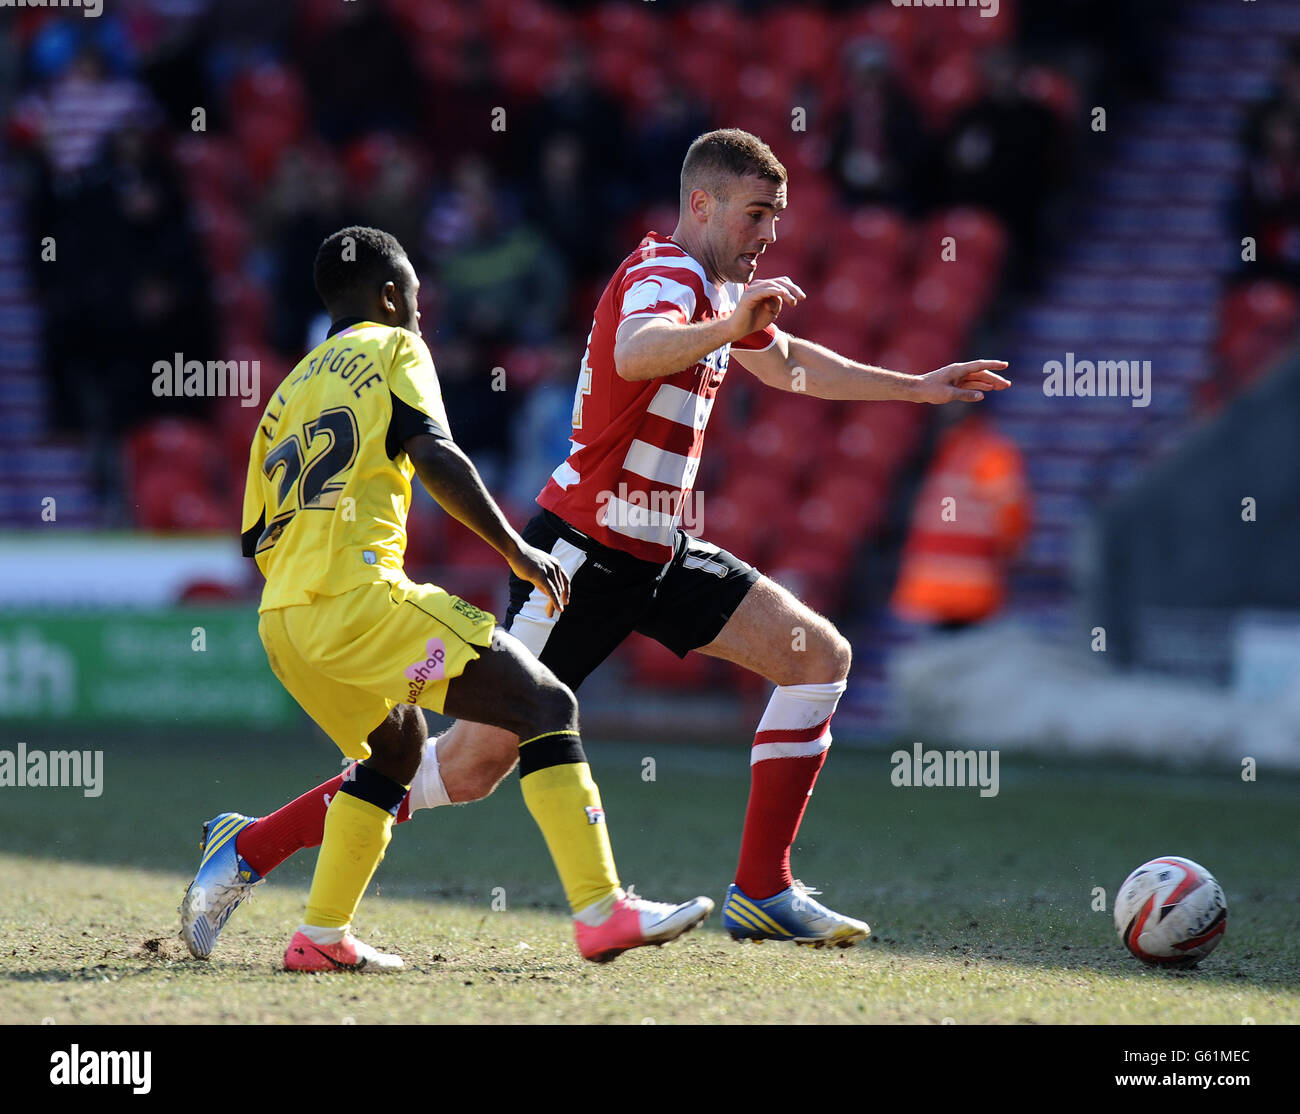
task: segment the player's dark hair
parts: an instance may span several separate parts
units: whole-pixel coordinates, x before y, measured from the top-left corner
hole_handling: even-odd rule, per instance
[[[723,201],[728,195],[728,178],[752,176],[783,184],[788,178],[786,169],[765,142],[754,135],[740,129],[729,128],[711,131],[700,136],[692,143],[686,154],[681,171],[681,196],[683,200],[696,188],[704,188]]]
[[[351,226],[337,231],[325,239],[318,249],[314,265],[314,287],[329,311],[348,302],[365,298],[389,281],[401,284],[403,275],[400,264],[407,255],[398,240],[389,233],[371,227]]]

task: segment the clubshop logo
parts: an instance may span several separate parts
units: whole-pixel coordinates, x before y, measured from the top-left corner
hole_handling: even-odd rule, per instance
[[[689,535],[697,538],[703,529],[703,492],[690,491],[684,495],[680,490],[647,492],[629,489],[626,483],[620,483],[615,491],[603,490],[596,495],[597,523],[621,532],[642,531],[677,524]]]
[[[891,0],[892,5],[897,8],[979,8],[981,17],[994,17],[998,14],[1000,0]]]
[[[0,8],[37,8],[41,9],[80,8],[84,18],[98,18],[102,15],[103,0],[0,0]]]
[[[49,1076],[51,1085],[93,1085],[130,1086],[134,1094],[148,1094],[151,1090],[151,1051],[106,1051],[84,1050],[74,1043],[68,1051],[55,1051],[50,1058],[51,1068]]]
[[[1151,384],[1151,360],[1076,360],[1073,352],[1067,352],[1065,361],[1048,361],[1043,366],[1043,391],[1047,397],[1126,397],[1131,399],[1131,406],[1139,409],[1149,405]]]
[[[428,681],[433,680],[442,680],[445,676],[445,660],[446,654],[445,645],[441,639],[428,639],[426,658],[407,667],[403,674],[410,682],[407,702],[413,705],[417,703],[419,697]]]
[[[926,749],[918,742],[913,745],[912,751],[900,750],[891,753],[891,783],[897,787],[979,788],[981,797],[996,797],[999,791],[999,752],[982,750],[948,750]]]
[[[236,360],[214,361],[184,360],[182,353],[176,352],[172,361],[156,361],[153,366],[153,394],[158,397],[238,397],[242,407],[257,407],[260,401],[260,361]]]
[[[90,750],[52,751],[29,749],[25,743],[18,743],[16,750],[0,749],[0,788],[81,788],[85,797],[96,798],[103,793],[103,752]]]

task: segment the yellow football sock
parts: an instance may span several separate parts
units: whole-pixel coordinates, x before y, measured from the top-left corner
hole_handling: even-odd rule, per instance
[[[611,907],[618,880],[598,789],[591,777],[588,763],[582,762],[548,766],[523,775],[520,782],[526,805],[544,836],[571,908],[575,913],[597,902],[607,902]]]
[[[323,838],[308,899],[305,923],[321,927],[342,928],[349,925],[390,840],[393,815],[378,806],[341,791],[335,794],[327,809]]]

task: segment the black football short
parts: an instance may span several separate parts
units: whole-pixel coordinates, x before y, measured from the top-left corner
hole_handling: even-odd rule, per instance
[[[522,535],[525,541],[557,558],[570,576],[570,600],[563,613],[547,618],[545,594],[512,574],[510,580],[510,601],[503,626],[520,640],[565,684],[575,690],[633,631],[653,638],[680,657],[714,640],[760,575],[753,567],[726,551],[679,531],[672,560],[666,566],[648,562],[602,544],[574,529],[552,512],[544,510],[529,522]]]

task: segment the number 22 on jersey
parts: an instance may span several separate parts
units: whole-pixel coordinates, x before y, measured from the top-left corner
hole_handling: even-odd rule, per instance
[[[301,510],[332,510],[337,507],[340,494],[346,486],[345,474],[350,471],[356,460],[359,435],[355,416],[346,406],[324,410],[316,419],[304,424],[301,437],[296,432],[283,439],[266,455],[262,473],[272,482],[279,472],[274,516],[270,518],[256,548],[257,554],[272,547],[294,516]]]

